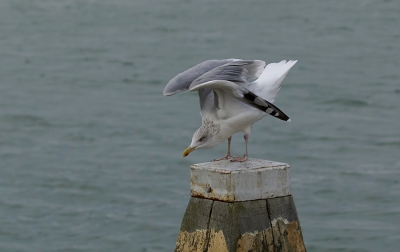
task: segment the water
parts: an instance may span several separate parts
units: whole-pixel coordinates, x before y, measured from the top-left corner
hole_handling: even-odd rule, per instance
[[[200,124],[197,96],[193,93],[184,93],[168,98],[161,96],[166,82],[178,73],[206,59],[227,58],[261,59],[271,62],[283,59],[299,59],[298,64],[289,72],[275,103],[292,118],[292,124],[266,117],[256,124],[250,137],[249,154],[254,157],[290,163],[292,167],[292,189],[308,251],[396,251],[400,245],[400,229],[398,223],[400,208],[400,112],[400,29],[400,2],[394,0],[332,1],[194,1],[170,0],[157,2],[121,0],[110,1],[2,0],[0,4],[0,251],[10,252],[19,251],[172,251],[189,196],[189,165],[225,155],[225,144],[211,150],[196,151],[183,160],[180,153],[190,142],[192,134]],[[243,153],[242,135],[234,135],[232,152],[238,155]]]

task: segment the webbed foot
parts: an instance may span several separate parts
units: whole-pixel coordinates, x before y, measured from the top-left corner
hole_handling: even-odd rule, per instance
[[[230,160],[228,159],[232,158],[232,156],[227,154],[227,155],[221,158],[213,159],[212,162],[217,161],[226,160]]]
[[[243,162],[247,160],[248,159],[247,155],[243,155],[245,156],[236,156],[232,158],[231,162]]]

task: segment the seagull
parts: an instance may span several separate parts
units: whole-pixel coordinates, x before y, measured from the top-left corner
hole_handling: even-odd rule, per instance
[[[219,60],[214,59],[205,61],[179,74],[170,80],[163,91],[164,96],[170,96],[186,90],[198,92],[199,96],[202,121],[201,127],[194,133],[190,146],[183,151],[183,158],[196,149],[213,148],[228,139],[227,154],[223,157],[211,161],[228,160],[235,162],[245,162],[248,158],[248,141],[252,126],[257,121],[267,115],[290,122],[289,117],[273,104],[282,82],[292,67],[296,64],[297,60],[282,61],[266,65],[265,61],[258,60],[225,59]],[[241,156],[232,157],[230,151],[232,135],[238,132],[244,132],[245,154]]]

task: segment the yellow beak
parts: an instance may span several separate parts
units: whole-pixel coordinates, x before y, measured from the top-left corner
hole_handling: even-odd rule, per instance
[[[183,157],[184,157],[188,156],[191,152],[195,150],[195,148],[187,147],[189,148],[186,148],[183,152]]]

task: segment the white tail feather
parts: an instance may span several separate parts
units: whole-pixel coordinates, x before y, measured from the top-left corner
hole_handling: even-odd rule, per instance
[[[278,63],[271,63],[266,66],[264,70],[256,81],[252,82],[249,86],[249,90],[268,101],[273,103],[277,94],[280,89],[280,86],[283,80],[286,76],[289,70],[296,64],[297,60],[290,60],[288,61],[284,60]]]

